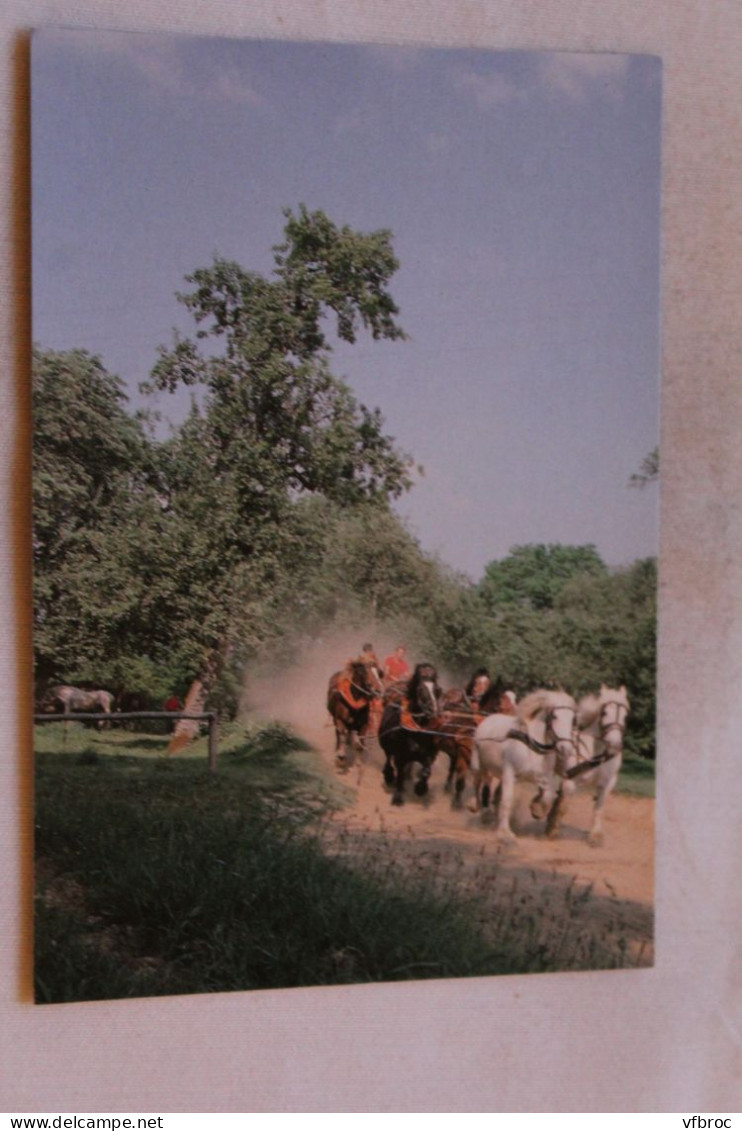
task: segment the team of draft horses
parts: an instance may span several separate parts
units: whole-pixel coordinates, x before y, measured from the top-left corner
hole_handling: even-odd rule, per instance
[[[450,758],[446,790],[453,790],[453,807],[460,807],[467,782],[471,778],[474,793],[468,807],[488,818],[496,813],[499,839],[514,840],[511,822],[517,780],[531,781],[539,787],[529,806],[534,820],[546,818],[548,835],[558,835],[570,796],[578,786],[593,789],[595,801],[588,841],[595,846],[603,841],[603,807],[619,776],[629,702],[625,687],[611,688],[601,685],[599,692],[582,697],[579,702],[562,690],[536,689],[520,700],[498,680],[493,680],[485,668],[477,668],[466,687],[441,690],[435,666],[427,662],[418,663],[410,674],[402,645],[381,664],[369,643],[358,656],[330,678],[326,705],[335,725],[337,766],[343,772],[374,735],[386,757],[382,775],[396,805],[403,804],[405,782],[415,762],[420,767],[413,791],[425,797],[434,760],[440,752]]]

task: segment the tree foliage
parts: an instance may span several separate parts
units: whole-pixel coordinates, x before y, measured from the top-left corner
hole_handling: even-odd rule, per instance
[[[566,582],[578,575],[604,576],[607,570],[593,545],[575,546],[556,544],[532,544],[514,547],[506,558],[488,563],[480,588],[486,607],[493,612],[512,606],[536,610],[552,609]]]
[[[643,488],[659,479],[659,448],[657,447],[647,454],[642,463],[638,472],[631,475],[629,482],[629,486]]]
[[[632,704],[629,746],[647,755],[653,753],[656,566],[650,559],[620,571],[608,570],[593,545],[521,545],[487,567],[478,585],[456,575],[423,551],[389,504],[410,485],[409,462],[386,433],[379,413],[359,404],[346,384],[331,372],[331,335],[352,343],[363,330],[376,339],[404,337],[387,284],[397,267],[389,232],[356,233],[304,208],[286,214],[286,231],[270,279],[222,259],[188,277],[192,289],[179,297],[194,316],[195,332],[160,351],[150,388],[199,387],[202,400],[166,441],[155,441],[143,418],[129,412],[120,382],[86,351],[34,351],[33,366],[34,442],[34,619],[38,679],[88,680],[160,701],[211,666],[222,672],[211,703],[234,701],[246,664],[258,654],[287,657],[298,640],[324,635],[333,628],[382,622],[461,685],[481,663],[521,695],[537,685],[562,685],[578,696],[603,682],[627,685]]]

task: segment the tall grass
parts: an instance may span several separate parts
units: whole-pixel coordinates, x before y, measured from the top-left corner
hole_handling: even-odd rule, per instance
[[[350,851],[347,831],[322,819],[340,800],[312,774],[312,756],[285,730],[276,727],[228,735],[218,775],[196,760],[158,760],[102,754],[95,739],[74,753],[49,750],[37,756],[37,999],[42,1002],[503,973],[578,965],[622,965],[626,952],[612,940],[594,955],[564,955],[564,913],[556,931],[518,891],[506,892],[498,913],[485,913],[477,885],[460,884],[461,877],[405,859],[403,846],[373,840]]]

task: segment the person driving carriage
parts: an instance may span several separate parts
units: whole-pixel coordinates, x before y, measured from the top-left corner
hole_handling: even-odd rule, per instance
[[[465,689],[465,693],[471,704],[475,707],[479,706],[482,700],[489,690],[492,685],[492,681],[487,667],[479,667],[474,672],[470,680]]]
[[[398,644],[393,653],[384,660],[383,671],[383,675],[385,680],[390,683],[395,683],[409,678],[410,674],[410,668],[405,658],[406,654],[406,649],[404,645]]]

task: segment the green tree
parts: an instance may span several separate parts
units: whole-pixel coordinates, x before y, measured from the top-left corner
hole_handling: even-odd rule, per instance
[[[630,486],[642,488],[659,479],[659,448],[655,447],[643,460],[638,472],[631,475],[629,482]]]
[[[132,532],[138,532],[140,550],[145,543],[140,534],[158,520],[155,464],[142,422],[126,413],[126,399],[118,379],[107,373],[98,358],[80,350],[64,352],[33,351],[32,386],[34,426],[33,469],[34,644],[39,678],[90,671],[117,654],[139,614],[130,565],[135,550],[130,543]]]
[[[551,609],[565,584],[572,578],[579,575],[603,576],[608,571],[593,545],[575,546],[556,544],[530,544],[514,546],[506,558],[488,564],[479,587],[486,607],[492,612],[514,605],[537,610]]]
[[[180,386],[200,386],[204,391],[203,409],[194,408],[184,427],[163,450],[166,513],[194,539],[181,550],[190,581],[182,590],[194,642],[209,664],[251,635],[247,610],[265,606],[267,590],[279,586],[296,547],[294,506],[304,497],[318,494],[343,507],[373,501],[381,507],[410,487],[409,462],[384,432],[380,413],[358,403],[348,386],[330,371],[331,345],[325,325],[332,317],[338,339],[353,343],[362,327],[375,338],[403,339],[387,284],[398,266],[387,230],[366,234],[335,226],[322,212],[310,212],[302,206],[297,215],[286,210],[285,241],[274,249],[275,269],[270,279],[222,259],[188,277],[194,289],[178,296],[194,317],[197,332],[190,338],[177,337],[170,349],[162,349],[147,388],[172,391]]]

